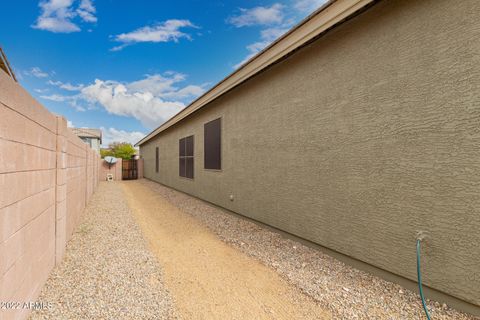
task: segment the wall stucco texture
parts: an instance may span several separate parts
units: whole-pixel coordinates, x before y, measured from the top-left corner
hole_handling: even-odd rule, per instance
[[[480,306],[480,232],[480,40],[480,2],[473,0],[452,3],[448,0],[406,1],[385,0],[380,2],[362,14],[330,31],[324,36],[231,91],[141,146],[145,177],[190,194],[406,278],[416,280],[415,239],[420,230],[428,235],[423,245],[423,278],[427,286]],[[222,117],[222,171],[203,170],[203,124],[218,117]],[[195,176],[192,181],[178,176],[178,139],[194,134],[195,140]],[[160,150],[160,171],[155,173],[155,146]]]

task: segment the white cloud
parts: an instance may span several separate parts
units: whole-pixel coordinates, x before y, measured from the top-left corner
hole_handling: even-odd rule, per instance
[[[62,89],[69,91],[80,91],[84,86],[83,84],[75,85],[70,84],[69,82],[65,83],[64,83],[60,81],[55,81],[49,80],[47,83],[51,85],[56,86]]]
[[[96,79],[94,84],[86,87],[82,91],[83,96],[91,103],[97,103],[104,107],[107,112],[117,115],[134,117],[139,120],[147,127],[152,128],[172,116],[184,107],[183,103],[175,102],[165,101],[155,96],[149,92],[130,92],[123,84],[112,81],[104,81]]]
[[[74,127],[74,125],[72,121],[68,120],[67,121],[67,127],[72,128]]]
[[[43,95],[39,97],[41,98],[52,101],[59,102],[64,102],[70,100],[70,96],[59,95],[57,94],[54,94],[50,95]]]
[[[124,33],[114,36],[114,40],[123,44],[115,47],[110,50],[117,51],[122,49],[127,45],[140,42],[171,42],[169,41],[178,42],[180,38],[185,38],[191,40],[191,36],[179,29],[190,27],[191,28],[199,28],[188,20],[182,20],[173,19],[151,26],[146,26],[127,33]]]
[[[131,131],[119,130],[112,127],[109,128],[101,127],[102,135],[102,145],[107,146],[114,142],[127,142],[132,144],[132,145],[136,143],[142,139],[146,135],[144,133],[137,131]]]
[[[328,0],[296,0],[294,5],[295,9],[296,9],[302,12],[308,12],[308,13],[312,12],[328,2]]]
[[[41,1],[39,5],[41,9],[41,13],[36,22],[32,27],[35,28],[55,32],[60,32],[67,33],[80,31],[80,28],[70,20],[75,17],[75,13],[71,7],[74,0],[48,0],[46,1]]]
[[[175,84],[186,80],[186,76],[184,74],[173,72],[167,72],[162,75],[157,74],[151,75],[147,75],[144,79],[132,82],[126,85],[129,90],[143,92],[149,92],[156,96],[166,99],[178,100],[182,101],[189,98],[194,98],[204,93],[205,84],[200,86],[196,85],[188,85],[182,88],[178,88]]]
[[[48,81],[48,83],[68,91],[76,91],[76,94],[68,95],[59,94],[41,95],[40,98],[51,101],[64,102],[73,107],[78,111],[85,111],[99,106],[105,109],[109,114],[132,117],[138,120],[146,127],[153,128],[159,125],[185,107],[186,103],[204,93],[206,84],[181,86],[180,83],[186,80],[186,75],[172,71],[161,74],[146,75],[143,79],[127,83],[123,83],[118,81],[97,79],[89,85],[74,85],[57,81]]]
[[[269,7],[257,7],[249,9],[240,9],[241,14],[228,18],[227,22],[239,27],[264,25],[269,27],[261,31],[259,40],[246,46],[248,53],[246,57],[241,61],[233,66],[234,69],[237,69],[247,62],[262,50],[269,45],[275,40],[288,31],[294,23],[307,14],[315,10],[329,2],[331,0],[292,0],[287,8],[283,5],[276,3]]]
[[[174,84],[185,80],[186,76],[180,73],[171,72],[173,73],[167,73],[163,75],[157,74],[152,75],[148,75],[143,79],[131,82],[127,84],[128,89],[134,91],[146,92],[150,92],[154,95],[159,95],[176,90]]]
[[[234,69],[237,69],[266,47],[275,40],[289,30],[286,28],[277,27],[279,28],[269,28],[261,31],[260,40],[247,46],[249,53],[243,60],[234,66]]]
[[[27,75],[32,76],[39,78],[44,78],[49,77],[49,75],[48,73],[43,71],[38,67],[33,67],[29,70],[23,72]]]
[[[184,99],[188,98],[191,99],[199,95],[204,92],[203,86],[197,86],[191,85],[181,88],[174,86],[179,82],[184,81],[185,76],[177,73],[171,73],[162,75],[149,75],[145,78],[141,80],[128,83],[121,83],[116,81],[96,79],[94,83],[83,88],[80,93],[81,98],[92,104],[98,104],[111,114],[133,117],[139,120],[145,126],[149,128],[154,128],[164,122],[179,111],[185,107]]]
[[[182,100],[186,98],[193,97],[197,97],[204,93],[205,91],[204,86],[190,85],[187,86],[178,90],[175,90],[163,93],[161,97],[166,98],[178,100]]]
[[[81,0],[80,4],[76,12],[80,16],[83,21],[93,23],[97,22],[97,19],[95,15],[96,11],[96,9],[93,5],[92,1],[90,0]]]
[[[261,37],[262,39],[267,41],[271,41],[275,40],[289,30],[288,28],[269,28],[261,31]]]
[[[90,0],[81,0],[77,9],[74,9],[74,0],[43,0],[39,2],[40,11],[41,12],[35,23],[32,27],[38,29],[59,33],[66,33],[77,32],[81,30],[77,24],[73,22],[73,19],[79,16],[81,20],[92,23],[98,21],[94,14],[95,14],[95,8]]]
[[[246,48],[249,52],[245,58],[240,62],[233,66],[235,70],[244,64],[266,47],[281,35],[286,32],[293,22],[292,18],[286,19],[284,11],[285,6],[278,3],[276,3],[269,7],[256,7],[249,9],[240,8],[241,14],[228,18],[227,22],[236,26],[236,27],[253,26],[263,25],[268,27],[261,31],[259,41],[249,44]]]
[[[71,96],[65,95],[56,94],[52,94],[50,95],[44,95],[40,96],[40,98],[51,101],[58,102],[66,102],[73,107],[77,111],[82,112],[86,111],[86,108],[80,105],[79,105],[78,101],[81,97],[78,95],[69,95]]]
[[[240,14],[236,16],[233,16],[227,19],[227,22],[234,25],[238,27],[257,25],[270,25],[282,23],[284,16],[283,12],[284,6],[278,3],[276,3],[269,7],[264,7],[260,6],[249,9],[240,8]]]

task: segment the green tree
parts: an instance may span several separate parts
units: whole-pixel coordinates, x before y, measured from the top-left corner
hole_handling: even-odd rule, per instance
[[[99,150],[101,151],[100,152],[101,158],[105,158],[107,156],[113,156],[113,154],[112,150],[111,150],[107,148],[103,148]]]
[[[106,156],[112,156],[118,158],[127,159],[131,159],[133,155],[137,154],[136,153],[136,149],[135,149],[132,144],[125,142],[120,143],[116,142],[111,144],[110,144],[108,149],[101,150],[101,155],[103,159]]]

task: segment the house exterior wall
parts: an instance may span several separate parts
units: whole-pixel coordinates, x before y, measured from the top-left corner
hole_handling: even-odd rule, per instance
[[[426,285],[475,305],[480,305],[480,254],[478,246],[480,242],[480,57],[480,21],[478,17],[480,2],[473,0],[452,3],[447,0],[404,1],[384,0],[353,19],[332,30],[321,38],[243,84],[141,145],[145,177],[190,194],[408,279],[416,280],[415,240],[420,230],[428,236],[423,244],[423,277]],[[222,116],[222,171],[203,170],[203,124]],[[193,180],[179,177],[178,139],[194,134],[195,176]],[[159,173],[155,172],[155,147],[160,153]]]
[[[90,139],[90,147],[94,150],[99,154],[100,152],[100,140],[96,138],[92,138],[94,139]]]
[[[94,150],[99,154],[100,154],[100,147],[101,147],[100,143],[100,139],[96,138],[86,137],[80,137],[81,140],[88,145],[89,145],[90,148]]]
[[[98,139],[94,139],[96,140],[92,141],[92,149],[96,151],[97,151],[98,154],[100,154],[100,146],[101,148],[100,140]]]
[[[144,170],[144,160],[142,159],[138,159],[137,162],[138,178],[138,179],[142,179],[144,176],[143,172]]]
[[[98,180],[99,155],[91,149],[69,130],[65,119],[52,114],[34,99],[17,83],[0,69],[0,302],[35,302],[53,266],[62,260],[66,244],[79,220],[84,208],[97,186]],[[26,319],[30,309],[0,309],[0,319]]]

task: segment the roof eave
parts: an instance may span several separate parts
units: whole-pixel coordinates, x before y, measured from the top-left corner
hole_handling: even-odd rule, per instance
[[[135,146],[140,146],[155,136],[183,119],[261,71],[296,49],[307,43],[318,35],[335,25],[376,0],[335,0],[328,2],[310,15],[270,45],[249,60],[239,68],[230,74],[205,93],[179,112],[135,144]]]
[[[1,46],[0,47],[0,69],[4,70],[13,80],[17,82],[17,79],[3,50]]]

